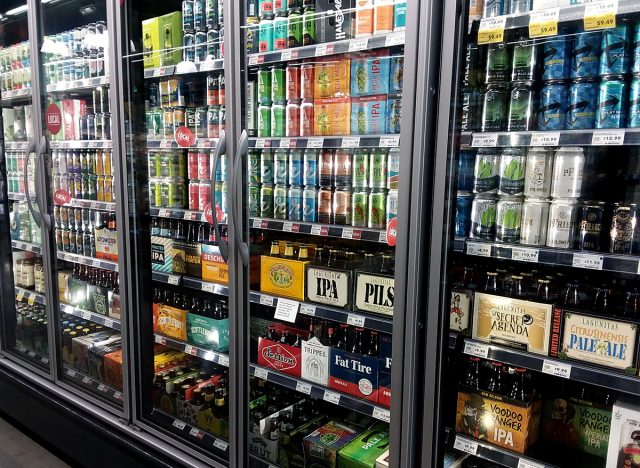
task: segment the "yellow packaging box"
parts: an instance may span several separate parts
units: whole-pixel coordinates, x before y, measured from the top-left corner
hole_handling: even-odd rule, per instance
[[[158,332],[169,337],[172,337],[186,342],[187,336],[186,330],[187,328],[187,310],[179,309],[165,305],[158,305],[158,319],[157,324]]]
[[[350,98],[346,97],[335,98],[317,99],[314,102],[315,111],[314,122],[314,135],[350,135],[350,129],[351,109]]]
[[[299,300],[304,300],[305,296],[305,267],[309,262],[304,261],[292,260],[268,256],[261,256],[261,271],[260,290],[266,293],[293,298]]]
[[[348,97],[350,90],[350,59],[345,56],[330,56],[326,57],[314,58],[315,67],[314,82],[314,99],[328,98]]]
[[[160,17],[155,17],[143,21],[142,23],[144,68],[155,68],[160,67],[160,26]]]
[[[228,274],[229,276],[228,264],[224,260],[217,246],[204,244],[201,246],[202,258],[202,279],[205,281],[224,284],[228,284]]]
[[[176,11],[159,17],[159,40],[161,45],[160,66],[175,65],[179,63],[182,59],[183,32],[182,31],[182,15],[180,11]]]

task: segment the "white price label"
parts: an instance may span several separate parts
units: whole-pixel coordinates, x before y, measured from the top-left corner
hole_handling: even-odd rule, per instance
[[[537,249],[522,248],[516,247],[512,247],[512,260],[527,262],[532,262],[537,263],[539,256],[539,250]]]
[[[99,391],[105,393],[108,391],[108,387],[107,386],[103,384],[99,384],[97,388],[98,390]]]
[[[168,284],[174,285],[178,285],[180,277],[178,276],[173,275],[169,275],[168,278]]]
[[[177,419],[175,419],[172,425],[180,430],[182,430],[186,427],[186,423]]]
[[[309,148],[313,148],[317,149],[318,148],[322,148],[324,144],[324,139],[322,138],[309,138],[308,140],[307,138],[307,143],[306,147]]]
[[[197,438],[202,438],[202,431],[201,431],[197,428],[191,428],[191,430],[189,432],[190,435]]]
[[[524,459],[519,459],[518,463],[517,468],[544,468],[545,465],[543,464],[528,460]]]
[[[315,55],[318,56],[322,56],[327,55],[327,44],[321,44],[316,46]]]
[[[256,55],[252,55],[248,57],[248,65],[250,66],[257,65],[258,63],[258,56]]]
[[[200,64],[200,71],[210,71],[214,69],[214,64],[216,63],[212,60],[206,60],[206,61]]]
[[[206,351],[203,356],[202,358],[205,360],[212,362],[214,362],[217,355],[214,352],[210,351]]]
[[[379,144],[380,147],[398,147],[399,143],[399,136],[393,136],[391,137],[380,137]]]
[[[197,353],[197,348],[191,345],[186,345],[184,349],[184,351],[186,354],[190,354],[195,356]]]
[[[603,256],[587,254],[574,254],[573,257],[572,266],[576,268],[581,268],[595,270],[602,270],[604,257]]]
[[[264,139],[261,138],[256,140],[255,145],[256,148],[260,148],[260,149],[265,147],[265,139]]]
[[[279,144],[279,148],[283,148],[287,149],[290,148],[291,144],[291,140],[286,138],[284,138],[280,140]]]
[[[309,395],[311,392],[311,384],[302,382],[297,382],[296,385],[296,391]]]
[[[89,312],[82,312],[81,317],[86,320],[90,320],[92,316],[93,315]]]
[[[35,351],[29,351],[28,354],[29,357],[34,358],[36,355]]]
[[[218,363],[222,366],[227,367],[229,367],[229,357],[225,355],[219,355],[218,359]]]
[[[105,326],[109,328],[113,328],[115,323],[113,320],[109,319],[104,319],[104,321],[103,322]]]
[[[466,354],[483,358],[487,359],[489,351],[489,346],[485,344],[469,341],[465,341],[464,353]]]
[[[165,345],[166,343],[166,338],[162,336],[158,335],[155,335],[155,342],[159,344]]]
[[[49,358],[47,357],[43,357],[42,356],[41,361],[44,364],[48,364],[49,362]]]
[[[216,439],[213,444],[214,447],[222,451],[226,451],[228,447],[228,443],[219,439]]]
[[[404,44],[405,42],[405,33],[406,32],[402,31],[400,32],[392,33],[388,34],[386,38],[385,39],[385,47],[387,47]]]
[[[75,377],[76,374],[75,370],[71,369],[68,369],[67,371],[67,375],[72,378]]]
[[[302,314],[311,316],[315,316],[316,312],[316,306],[307,304],[302,304],[299,312]]]
[[[82,380],[83,383],[86,384],[90,384],[92,381],[92,379],[88,377],[84,377]]]
[[[481,20],[478,32],[478,43],[483,44],[501,42],[504,40],[504,31],[506,24],[506,16],[495,16],[497,17],[485,18],[481,19]]]
[[[467,245],[467,254],[472,255],[486,257],[491,257],[491,245],[489,244],[469,242]]]
[[[339,404],[340,396],[340,394],[332,391],[326,390],[325,391],[323,396],[323,400],[333,404]]]
[[[618,0],[605,0],[607,1],[592,2],[585,5],[584,18],[584,28],[586,31],[598,29],[611,28],[616,26],[616,16],[618,9]]]
[[[571,365],[555,361],[545,359],[543,362],[542,371],[544,373],[569,379],[571,374]]]
[[[348,314],[347,320],[347,324],[358,327],[363,327],[365,322],[365,317],[363,316],[358,315],[354,314]]]
[[[360,38],[362,39],[358,39],[352,40],[349,44],[348,51],[353,52],[367,49],[368,43],[368,38]]]
[[[317,225],[312,225],[311,228],[310,234],[313,235],[320,235],[321,233],[321,226]]]
[[[291,60],[292,56],[292,51],[290,50],[286,50],[281,53],[281,59],[282,61],[286,61]]]
[[[454,444],[454,449],[473,455],[477,455],[478,446],[478,442],[458,436],[457,435]]]
[[[277,301],[276,310],[274,315],[274,319],[282,320],[287,322],[294,323],[299,309],[300,303],[297,301],[285,299],[278,299]]]
[[[211,283],[203,282],[201,286],[202,291],[213,293],[214,291],[215,285]]]
[[[118,400],[122,400],[122,394],[119,392],[114,392],[114,396],[113,394],[114,399]]]
[[[94,260],[90,262],[93,267],[99,268],[101,267],[101,263],[100,260]]]
[[[260,301],[259,301],[261,305],[269,306],[273,306],[274,298],[269,296],[261,295],[260,296]]]
[[[158,211],[158,217],[163,218],[165,218],[169,216],[169,210],[163,209],[162,209]]]
[[[266,380],[268,379],[269,371],[265,369],[261,368],[255,368],[254,375],[255,377],[261,379]]]
[[[353,230],[349,228],[343,228],[341,237],[347,239],[352,239],[353,237]]]
[[[356,148],[360,146],[360,137],[344,137],[342,138],[341,147],[344,148]]]
[[[471,147],[496,147],[498,140],[498,135],[494,133],[474,133],[472,139]]]
[[[390,421],[390,410],[383,408],[375,406],[374,407],[372,415],[374,419],[375,418],[383,421],[389,423]]]
[[[252,227],[255,228],[261,228],[262,222],[260,219],[254,218],[252,221]]]
[[[285,222],[284,221],[282,230],[285,232],[292,232],[293,224],[292,222]]]
[[[382,243],[387,243],[387,235],[386,231],[383,231],[379,233],[379,242]]]
[[[591,145],[600,145],[604,146],[615,145],[619,146],[624,144],[625,134],[625,130],[617,130],[613,131],[608,131],[604,132],[594,131],[592,138]]]
[[[532,134],[530,142],[530,146],[541,146],[554,147],[559,145],[560,136],[560,132],[540,132]]]

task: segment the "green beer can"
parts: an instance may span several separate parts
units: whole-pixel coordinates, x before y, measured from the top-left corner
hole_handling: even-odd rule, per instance
[[[266,68],[261,68],[258,72],[258,103],[261,104],[267,105],[271,104],[271,87],[272,83],[271,70]]]
[[[353,155],[352,172],[352,186],[355,188],[365,188],[368,186],[369,164],[369,154],[367,150],[361,149],[357,149]]]
[[[303,27],[302,31],[303,37],[302,41],[304,46],[316,44],[315,16],[315,9],[308,7],[304,9],[303,20]]]
[[[302,45],[303,27],[303,19],[301,15],[301,9],[297,8],[293,9],[290,9],[289,13],[288,32],[288,48],[300,47]]]
[[[352,209],[351,213],[352,217],[351,221],[351,225],[355,227],[367,227],[368,205],[368,194],[366,189],[358,191],[354,191],[352,194]]]
[[[260,158],[260,150],[249,150],[249,184],[257,184],[261,183]]]
[[[285,102],[286,89],[287,85],[285,75],[285,69],[283,65],[279,65],[272,68],[271,73],[271,100],[275,103],[280,103]]]
[[[263,184],[260,190],[260,217],[267,218],[273,218],[274,210],[274,194],[273,185],[269,185]],[[286,194],[285,197],[286,200]]]
[[[386,188],[387,168],[387,153],[381,149],[375,149],[370,153],[369,174],[369,188]]]
[[[260,105],[258,108],[258,137],[270,137],[272,128],[271,129],[272,117],[272,110],[271,106],[267,105]]]
[[[258,217],[261,215],[260,208],[260,194],[261,190],[260,186],[252,183],[249,187],[249,213],[250,217]]]
[[[383,229],[386,225],[386,190],[382,189],[373,189],[369,195],[368,224],[368,228],[379,229]]]
[[[272,137],[285,137],[285,117],[286,105],[279,103],[274,103],[271,108],[271,124],[270,128]],[[260,127],[259,130],[259,136],[261,136],[260,133]]]

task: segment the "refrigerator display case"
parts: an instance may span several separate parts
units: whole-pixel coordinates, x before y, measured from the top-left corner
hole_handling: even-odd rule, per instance
[[[434,219],[445,219],[445,227],[433,226],[433,252],[442,252],[429,266],[442,276],[431,279],[426,351],[438,354],[438,360],[427,361],[425,373],[439,376],[438,397],[425,406],[425,460],[456,460],[464,466],[629,466],[633,444],[620,408],[640,395],[638,371],[638,249],[637,212],[639,51],[637,40],[640,29],[638,2],[488,1],[446,5],[442,46],[456,51],[442,63],[435,179]]]

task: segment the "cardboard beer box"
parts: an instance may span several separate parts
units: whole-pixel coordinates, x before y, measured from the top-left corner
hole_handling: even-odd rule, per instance
[[[104,227],[101,229],[94,229],[96,256],[98,258],[114,261],[118,261],[118,252],[117,231],[113,231]]]
[[[105,380],[105,364],[104,357],[108,354],[117,351],[121,349],[121,342],[117,342],[108,345],[100,346],[96,346],[89,349],[88,371],[90,376],[98,380],[103,381]]]
[[[544,402],[542,425],[542,437],[548,444],[557,444],[601,457],[606,458],[612,413],[612,406],[579,399],[573,397],[567,398],[559,397],[557,398],[546,398]]]
[[[351,115],[350,130],[352,135],[367,135],[387,133],[387,95],[376,95],[372,96],[355,97],[351,98]]]
[[[143,47],[143,52],[144,68],[155,68],[160,67],[160,30],[159,26],[160,22],[160,17],[155,17],[142,21]]]
[[[222,284],[228,284],[228,276],[229,274],[228,265],[224,260],[221,254],[218,246],[212,245],[204,244],[201,246],[202,258],[202,280]]]
[[[637,397],[621,397],[613,406],[611,426],[606,463],[606,468],[640,468],[640,406]]]
[[[174,360],[177,364],[176,366],[181,365],[185,362],[186,357],[185,353],[176,350],[166,349],[163,351],[154,353],[154,372],[157,372],[161,370],[169,370],[174,367],[168,368],[166,366]]]
[[[70,282],[72,275],[72,270],[64,270],[58,272],[58,300],[62,303],[71,304],[70,291]],[[14,258],[15,260],[15,253]]]
[[[316,39],[317,43],[331,42],[353,38],[354,13],[355,0],[316,0],[315,4],[316,10]]]
[[[462,290],[452,289],[451,293],[450,310],[449,331],[458,332],[467,335],[471,335],[471,323],[470,319],[472,314],[473,300],[473,292],[468,290]]]
[[[389,49],[379,49],[374,51],[358,52],[350,54],[351,61],[350,76],[350,97],[358,97],[378,95],[384,95],[384,100],[389,92],[390,66]]]
[[[108,331],[102,331],[75,338],[72,341],[72,351],[75,358],[75,365],[76,369],[87,374],[89,371],[89,350],[94,347],[108,345],[120,341],[120,335],[115,335]]]
[[[472,337],[478,340],[507,346],[537,354],[548,355],[549,341],[551,327],[552,305],[475,292],[474,302],[473,325]]]
[[[160,66],[175,65],[182,61],[182,47],[183,43],[182,20],[182,13],[177,11],[159,17],[158,19],[160,50],[162,50],[160,57]]]
[[[552,331],[550,350],[550,355],[557,358],[584,362],[631,374],[636,374],[638,365],[638,323],[617,319],[555,307],[553,312]]]
[[[510,399],[497,394],[471,388],[461,385],[458,393],[456,419],[456,432],[523,454],[537,439],[539,435],[542,401],[538,399],[528,402]]]
[[[305,301],[331,306],[344,309],[351,309],[353,272],[352,270],[347,270],[330,268],[310,264],[306,266],[306,284]]]
[[[379,353],[378,376],[378,385],[379,389],[378,394],[378,403],[386,407],[390,407],[391,399],[391,375],[392,353],[392,335],[386,334],[379,334]]]
[[[187,313],[187,338],[188,342],[202,347],[219,351],[227,351],[229,346],[229,318],[219,320],[192,313]]]
[[[259,432],[257,433],[252,431],[249,439],[249,448],[250,452],[272,462],[279,462],[280,443],[283,438],[279,438],[276,440],[271,440],[269,436],[271,431],[272,418],[279,416],[280,412],[290,410],[295,406],[291,405],[272,414],[267,415],[258,422]],[[263,403],[266,401],[266,397],[261,397],[264,398]],[[259,398],[256,402],[260,400]]]
[[[315,111],[314,118],[314,135],[350,135],[351,119],[351,109],[350,98],[346,97],[335,97],[333,98],[319,98],[314,100],[314,107]]]
[[[376,459],[376,463],[375,468],[389,468],[389,458],[390,454],[388,449],[386,452],[381,455]]]
[[[151,254],[152,270],[169,274],[173,272],[174,243],[173,239],[157,236],[151,236]]]
[[[61,110],[62,113],[63,133],[64,140],[81,140],[80,129],[79,121],[80,117],[86,114],[86,103],[84,100],[74,99],[63,99],[61,102],[62,105]]]
[[[394,276],[375,274],[363,271],[356,271],[355,280],[354,310],[377,313],[390,316],[393,316],[394,296],[394,288],[395,280]]]
[[[305,296],[305,267],[309,262],[274,257],[263,255],[261,258],[261,270],[260,290],[263,292],[280,296],[288,297],[299,300],[304,300]]]
[[[297,377],[301,377],[301,368],[302,348],[292,346],[288,344],[273,341],[267,338],[260,337],[258,341],[258,364],[265,367]],[[282,335],[282,331],[287,331],[289,335],[295,337],[297,333],[301,336],[305,336],[305,331],[298,329],[279,323],[273,323],[272,326],[274,326],[278,335]]]
[[[323,345],[316,336],[310,340],[302,340],[302,356],[301,377],[306,380],[325,386],[327,386],[329,381],[330,356],[331,348]]]
[[[378,402],[378,372],[379,362],[378,358],[352,353],[338,349],[332,347],[331,352],[331,361],[330,370],[329,387],[373,402]]]
[[[181,309],[166,305],[160,304],[157,308],[157,332],[162,334],[179,340],[186,341],[187,337],[187,310]]]
[[[325,416],[321,416],[308,421],[290,431],[288,436],[283,437],[280,446],[278,464],[281,468],[305,468],[305,462],[304,446],[303,442],[305,437],[322,424],[325,420]]]
[[[314,99],[349,97],[350,89],[350,59],[344,55],[336,55],[332,56],[318,57],[314,59],[315,66],[314,79]],[[316,106],[315,120],[318,116],[318,111]],[[319,102],[315,100],[314,104]]]
[[[338,451],[357,437],[358,433],[353,429],[334,421],[331,421],[317,429],[303,439],[305,458],[307,462],[307,466],[321,466],[327,468],[337,468]]]
[[[201,244],[196,242],[183,242],[181,248],[184,253],[184,268],[186,276],[197,278],[202,278],[202,253]]]
[[[118,390],[123,390],[122,364],[123,360],[122,348],[104,356],[104,380],[105,384]]]
[[[375,468],[377,459],[389,448],[389,425],[381,422],[378,422],[347,445],[338,452],[338,468]]]

